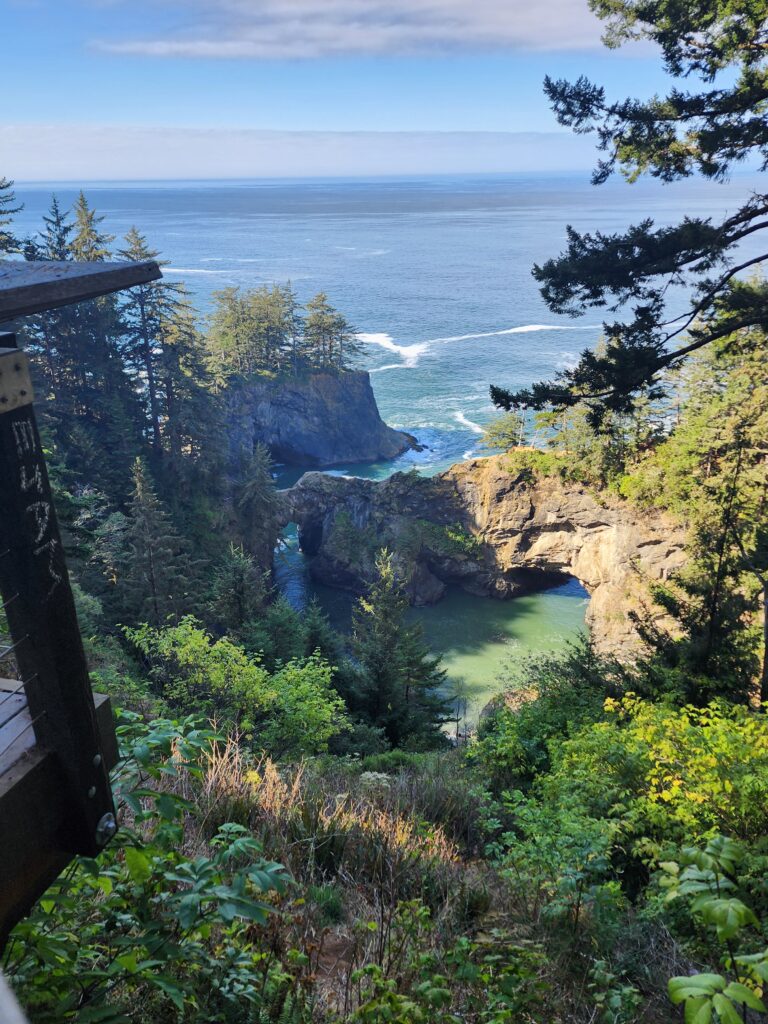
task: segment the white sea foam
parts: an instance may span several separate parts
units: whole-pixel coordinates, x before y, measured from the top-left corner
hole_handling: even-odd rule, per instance
[[[356,336],[363,343],[376,345],[400,356],[403,362],[374,368],[369,372],[381,372],[394,369],[413,368],[417,366],[422,355],[434,345],[439,344],[502,336],[551,331],[593,331],[601,329],[593,325],[589,326],[582,325],[576,326],[530,324],[493,331],[434,338],[409,345],[398,345],[387,332],[369,333],[360,333]],[[562,352],[561,362],[571,358],[572,353]]]
[[[163,267],[163,274],[173,273],[178,274],[186,274],[215,275],[228,273],[223,270],[215,270],[195,268]]]
[[[463,458],[464,460],[468,460],[472,458],[475,454],[475,450],[474,449],[470,449],[463,453]]]
[[[429,342],[425,342],[408,345],[397,345],[389,334],[381,332],[379,333],[358,333],[357,338],[364,343],[376,345],[390,352],[398,354],[404,361],[400,364],[395,364],[391,366],[378,368],[381,370],[395,368],[412,368],[416,366],[420,357],[429,348]]]
[[[466,427],[475,433],[482,434],[484,433],[484,428],[479,424],[468,419],[463,412],[457,411],[453,413],[453,418],[462,425]]]
[[[548,331],[599,330],[600,328],[593,325],[588,326],[582,325],[573,326],[563,325],[552,325],[530,324],[493,331],[476,333],[470,333],[462,335],[441,337],[430,339],[427,344],[444,343],[500,336]]]

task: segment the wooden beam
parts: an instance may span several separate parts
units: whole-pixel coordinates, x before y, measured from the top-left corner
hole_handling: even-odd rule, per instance
[[[100,743],[94,702],[49,481],[32,405],[17,405],[6,412],[0,405],[0,591],[14,648],[13,654],[24,686],[37,744],[59,755],[58,786],[69,790],[68,850],[93,857],[110,837],[104,835],[103,821],[115,822],[111,791]],[[14,356],[21,364],[23,353]]]
[[[39,312],[75,303],[157,280],[163,276],[156,261],[95,262],[53,261],[18,261],[0,260],[0,323]]]
[[[10,931],[55,880],[72,859],[70,836],[71,817],[79,813],[68,787],[62,787],[62,765],[56,753],[34,746],[23,754],[0,778],[0,835],[2,839],[2,870],[0,874],[0,952]],[[114,768],[118,756],[111,702],[105,694],[94,694],[97,720],[105,769]],[[11,686],[11,682],[3,679],[1,689]]]

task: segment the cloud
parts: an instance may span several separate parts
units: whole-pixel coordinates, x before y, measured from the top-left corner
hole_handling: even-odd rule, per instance
[[[206,0],[166,0],[166,7],[185,12],[179,27],[154,37],[96,41],[95,46],[108,52],[159,57],[236,59],[302,59],[347,56],[406,55],[470,51],[540,51],[593,49],[599,45],[600,24],[588,9],[586,0],[550,0],[546,3],[529,0],[219,0],[214,5]]]
[[[562,133],[441,132],[288,132],[278,131],[35,124],[31,125],[0,125],[0,153],[5,173],[16,180],[71,181],[312,177],[527,172],[554,170],[587,170],[594,161],[594,143],[585,138]]]

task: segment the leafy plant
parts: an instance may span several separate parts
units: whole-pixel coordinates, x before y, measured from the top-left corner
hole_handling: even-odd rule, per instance
[[[668,890],[667,899],[690,898],[690,913],[715,935],[725,973],[701,973],[686,977],[674,977],[669,980],[669,997],[674,1004],[684,1004],[686,1024],[709,1024],[714,1019],[726,1024],[740,1024],[747,1019],[747,1011],[768,1015],[762,996],[768,977],[768,947],[751,952],[757,932],[764,942],[761,924],[754,912],[738,895],[738,868],[745,851],[734,839],[716,835],[703,849],[684,848],[679,861],[663,862],[661,884]]]
[[[281,865],[263,860],[258,843],[240,825],[226,824],[219,829],[206,852],[187,853],[184,820],[190,805],[169,787],[180,770],[198,773],[197,761],[215,735],[192,719],[177,723],[162,719],[148,726],[130,714],[119,728],[124,755],[113,780],[122,824],[118,840],[96,860],[79,858],[12,933],[3,966],[22,1002],[38,1024],[76,1021],[80,1024],[102,1024],[154,1019],[191,1021],[236,1020],[243,1006],[262,1007],[266,993],[286,984],[253,940],[252,926],[264,925],[275,908],[274,896],[285,891],[289,876]]]

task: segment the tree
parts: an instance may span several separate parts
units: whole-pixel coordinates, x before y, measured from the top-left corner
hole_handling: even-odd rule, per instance
[[[165,281],[156,281],[136,286],[125,293],[121,306],[124,328],[120,344],[125,363],[133,372],[134,381],[146,393],[152,445],[158,451],[161,447],[161,383],[158,364],[161,357],[161,342],[166,322],[173,319],[178,307],[179,286]],[[117,253],[122,259],[134,261],[156,260],[159,253],[149,247],[145,237],[133,226],[125,237],[126,247]]]
[[[118,349],[123,325],[116,297],[106,296],[39,314],[26,322],[23,333],[32,354],[40,353],[43,362],[37,368],[47,400],[44,413],[53,440],[67,452],[67,467],[80,477],[80,486],[94,486],[119,504],[125,501],[131,488],[130,466],[141,447],[141,435],[144,429],[142,408]],[[26,257],[48,259],[102,261],[108,257],[112,237],[101,230],[102,218],[95,213],[81,193],[76,203],[74,224],[53,197],[41,237],[25,248]]]
[[[691,353],[748,327],[768,327],[765,287],[745,282],[738,275],[765,258],[765,254],[747,260],[736,255],[739,241],[768,227],[768,194],[755,194],[735,212],[717,224],[711,218],[685,217],[678,225],[658,228],[649,218],[618,234],[580,233],[569,227],[566,251],[532,270],[551,311],[577,316],[596,306],[613,312],[626,304],[632,308],[629,316],[603,325],[608,345],[603,353],[585,351],[576,367],[518,392],[492,387],[492,400],[504,410],[524,406],[541,409],[551,404],[561,408],[588,401],[591,423],[598,424],[607,411],[630,412],[636,393],[644,390],[652,399],[661,393],[660,375]],[[699,79],[699,89],[691,91],[674,86],[665,97],[608,102],[604,89],[581,76],[575,83],[547,78],[544,87],[560,123],[579,133],[595,133],[602,154],[592,182],[601,184],[618,168],[631,182],[644,173],[668,182],[699,174],[723,182],[734,166],[752,156],[768,167],[768,137],[764,114],[768,100],[768,68],[766,60],[768,6],[765,1],[687,4],[672,0],[590,0],[590,8],[607,23],[605,43],[614,48],[631,39],[650,39],[660,46],[666,72],[675,79]],[[670,311],[670,284],[688,290],[688,306],[680,316]]]
[[[407,741],[433,746],[441,744],[441,724],[450,717],[449,703],[440,693],[446,674],[440,668],[440,659],[430,657],[419,626],[405,626],[405,616],[408,605],[402,581],[398,578],[393,556],[384,548],[376,558],[376,577],[366,596],[360,598],[353,612],[353,651],[362,672],[356,701],[362,714],[369,724],[382,729],[393,748],[401,746]]]
[[[511,411],[494,419],[486,428],[482,436],[481,443],[483,448],[493,451],[506,452],[523,444],[524,440],[525,420],[523,415],[515,411]]]
[[[256,565],[253,557],[240,547],[231,543],[225,556],[216,569],[211,588],[210,609],[212,615],[223,631],[237,635],[243,628],[263,611],[269,590],[267,574]]]
[[[349,368],[349,360],[360,350],[360,345],[353,330],[347,321],[329,302],[325,293],[320,292],[307,303],[303,345],[304,356],[312,368],[345,370]]]
[[[156,494],[143,463],[137,457],[132,468],[134,487],[126,518],[124,533],[118,548],[116,582],[124,609],[133,622],[146,621],[156,626],[163,624],[171,617],[180,617],[194,602],[194,567],[188,554],[186,542],[176,531],[169,516]]]
[[[254,445],[253,452],[241,459],[236,497],[236,517],[238,534],[246,548],[253,551],[259,551],[272,537],[272,525],[277,511],[278,499],[272,472],[272,461],[267,447],[259,442]]]
[[[0,175],[0,253],[17,253],[20,249],[20,242],[9,229],[14,215],[22,210],[23,206],[17,203],[13,189],[14,182]]]
[[[313,657],[303,661],[291,661],[271,674],[263,667],[258,657],[251,657],[227,636],[214,641],[193,617],[187,615],[176,625],[159,629],[147,626],[126,630],[127,637],[149,663],[151,675],[162,695],[172,706],[189,713],[207,713],[222,727],[233,729],[279,758],[301,758],[327,750],[328,741],[346,727],[343,702],[331,685],[332,670],[322,659]]]
[[[693,678],[700,693],[713,692],[744,699],[752,693],[758,675],[764,700],[768,693],[768,607],[765,602],[768,567],[768,350],[764,333],[755,329],[724,340],[695,355],[677,379],[681,405],[677,426],[649,458],[639,461],[622,483],[622,491],[634,500],[672,510],[688,525],[690,558],[677,578],[657,589],[657,597],[682,625],[683,638],[674,642],[651,636],[663,662]],[[761,620],[762,629],[753,629],[755,619]],[[758,669],[758,651],[762,645],[763,655]]]

